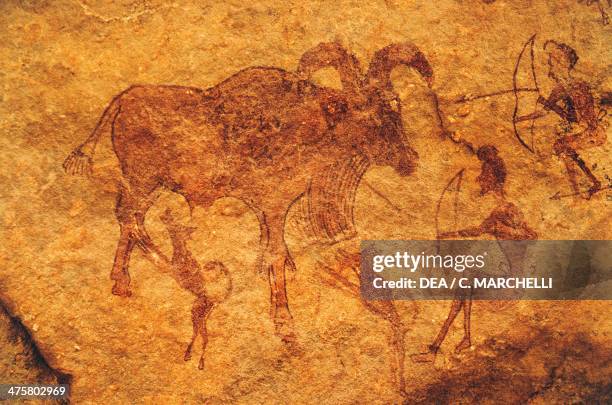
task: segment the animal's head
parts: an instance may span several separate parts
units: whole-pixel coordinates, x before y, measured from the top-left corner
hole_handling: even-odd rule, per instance
[[[400,175],[408,175],[414,170],[418,156],[416,152],[409,144],[403,127],[401,101],[391,82],[390,75],[394,68],[404,65],[416,70],[431,88],[433,80],[433,71],[425,56],[413,45],[408,43],[392,44],[376,52],[364,76],[356,58],[337,43],[324,43],[308,51],[301,57],[297,72],[308,81],[316,70],[329,66],[333,67],[338,71],[347,100],[347,113],[344,120],[344,135],[350,137],[344,141],[351,145],[368,158],[373,165],[392,166]]]

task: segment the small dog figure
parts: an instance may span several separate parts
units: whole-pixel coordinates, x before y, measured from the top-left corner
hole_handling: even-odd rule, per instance
[[[184,358],[185,362],[191,359],[192,348],[198,335],[202,337],[202,352],[198,366],[201,371],[204,367],[204,355],[208,340],[206,321],[215,306],[226,299],[230,295],[232,288],[231,276],[222,262],[214,261],[207,262],[202,268],[199,264],[187,246],[187,244],[196,228],[178,223],[168,208],[160,218],[168,230],[173,246],[173,253],[171,261],[172,276],[182,288],[187,290],[196,297],[191,310],[192,314],[193,334],[185,352]],[[220,294],[208,293],[208,287],[213,284],[219,284],[222,280],[225,284]]]

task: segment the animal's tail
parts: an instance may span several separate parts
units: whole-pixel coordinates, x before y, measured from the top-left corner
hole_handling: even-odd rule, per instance
[[[96,147],[102,135],[110,131],[113,123],[120,110],[119,100],[120,96],[116,96],[106,109],[89,137],[69,154],[62,165],[66,173],[73,175],[90,175],[92,172],[93,158]]]

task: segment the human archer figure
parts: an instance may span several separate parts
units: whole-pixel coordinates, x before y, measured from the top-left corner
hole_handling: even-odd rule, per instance
[[[577,180],[580,170],[587,176],[591,184],[584,195],[585,199],[590,199],[593,194],[601,190],[601,182],[597,179],[583,159],[579,155],[577,151],[603,145],[607,141],[606,133],[602,120],[605,114],[596,112],[594,99],[589,86],[586,82],[576,79],[572,75],[573,70],[579,58],[575,50],[569,46],[549,39],[544,45],[544,49],[548,52],[549,77],[556,83],[548,98],[539,95],[538,103],[543,105],[544,111],[540,111],[521,117],[520,120],[534,119],[544,116],[547,110],[555,112],[561,119],[557,129],[558,138],[555,142],[553,147],[554,153],[562,159],[566,166],[569,178],[576,195],[583,194]]]
[[[532,240],[537,239],[537,233],[529,227],[522,213],[516,205],[506,200],[504,193],[504,186],[507,173],[505,165],[496,148],[490,144],[478,148],[477,156],[482,163],[480,176],[476,177],[481,189],[480,196],[491,194],[498,200],[497,205],[480,225],[459,230],[439,233],[438,239],[476,238],[487,234],[497,239],[507,259],[511,273],[515,274],[522,271],[523,261],[525,255],[524,246],[512,251],[501,241],[510,240]],[[463,310],[464,316],[464,336],[461,342],[455,347],[455,352],[459,352],[471,346],[470,323],[472,296],[472,289],[457,289],[449,314],[433,343],[428,348],[427,352],[411,356],[414,362],[429,362],[433,361],[457,315]]]
[[[456,231],[443,232],[438,236],[442,239],[450,239],[458,237],[476,237],[488,234],[499,240],[529,240],[538,238],[536,232],[531,229],[525,221],[524,216],[516,205],[506,200],[504,188],[507,173],[504,161],[499,155],[496,147],[491,145],[484,145],[478,149],[477,156],[481,163],[481,172],[477,179],[481,189],[480,196],[493,195],[498,201],[497,206],[479,226],[471,227]]]

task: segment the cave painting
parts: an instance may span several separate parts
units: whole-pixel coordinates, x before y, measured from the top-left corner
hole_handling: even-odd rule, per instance
[[[578,152],[603,146],[607,141],[606,131],[608,127],[606,106],[610,104],[608,92],[596,97],[587,82],[574,77],[573,72],[579,60],[577,52],[570,45],[550,39],[545,41],[542,48],[546,55],[547,77],[553,82],[553,89],[548,97],[544,95],[540,87],[535,61],[536,35],[534,34],[523,45],[514,64],[511,88],[474,95],[464,95],[451,100],[435,96],[435,105],[440,125],[444,134],[455,143],[462,144],[470,153],[475,154],[477,147],[470,142],[445,129],[444,105],[469,103],[475,100],[488,99],[512,94],[514,98],[514,109],[511,119],[514,136],[519,145],[538,159],[547,159],[534,145],[537,135],[534,130],[536,120],[554,114],[558,119],[558,125],[543,130],[555,132],[556,138],[551,148],[552,153],[564,162],[572,191],[568,193],[558,191],[549,198],[555,200],[568,197],[591,199],[593,195],[612,187],[609,176],[604,175],[607,184],[602,184],[602,179],[597,178],[591,169],[598,164],[588,164]],[[536,101],[532,105],[524,94],[536,94]]]
[[[390,81],[391,71],[400,64],[417,70],[428,86],[432,85],[433,71],[423,53],[411,43],[392,44],[378,51],[374,56],[366,73],[362,72],[356,57],[335,43],[323,43],[304,53],[297,72],[268,67],[253,67],[242,70],[217,85],[205,90],[180,86],[132,86],[112,99],[89,138],[65,159],[64,168],[69,173],[90,174],[95,148],[102,136],[110,136],[121,170],[115,214],[120,226],[120,234],[111,275],[114,295],[130,297],[129,259],[134,247],[138,246],[150,260],[161,265],[168,262],[145,229],[144,217],[163,187],[183,196],[190,206],[209,207],[216,199],[228,196],[238,198],[253,210],[259,220],[260,230],[261,267],[268,276],[271,293],[271,312],[276,332],[285,343],[293,345],[296,341],[286,291],[285,270],[296,268],[284,240],[285,219],[289,209],[304,196],[307,200],[308,217],[316,233],[330,237],[352,225],[352,197],[361,177],[369,165],[391,166],[402,176],[410,175],[417,163],[417,154],[406,141],[401,115],[401,102]],[[308,78],[315,70],[331,66],[338,70],[344,87],[340,90],[317,86]]]
[[[178,223],[169,210],[162,217],[173,242],[173,258],[167,258],[149,236],[144,225],[145,216],[163,188],[182,195],[191,208],[211,206],[219,197],[234,197],[245,203],[258,217],[260,229],[260,270],[269,277],[271,314],[277,336],[289,347],[295,347],[297,341],[286,291],[286,270],[295,270],[295,264],[285,242],[284,231],[288,211],[295,205],[308,233],[319,240],[334,242],[355,236],[353,208],[356,191],[369,166],[391,166],[400,176],[410,176],[420,159],[405,137],[401,102],[389,78],[394,67],[405,65],[416,70],[430,89],[433,82],[433,70],[423,53],[411,43],[391,44],[375,53],[365,73],[356,57],[337,43],[321,43],[304,53],[295,72],[271,67],[248,67],[208,90],[179,86],[132,86],[112,99],[89,138],[66,158],[63,169],[72,174],[91,174],[95,149],[102,136],[109,135],[121,168],[115,214],[121,228],[111,273],[113,295],[130,297],[129,259],[134,247],[196,297],[192,309],[193,334],[184,356],[189,360],[196,337],[203,339],[199,368],[203,367],[207,337],[206,320],[215,306],[227,297],[213,299],[207,294],[203,274],[216,272],[228,281],[227,295],[231,292],[231,277],[221,262],[210,262],[201,267],[186,246],[192,230]],[[534,240],[538,236],[526,222],[519,208],[505,198],[504,185],[507,173],[503,159],[494,145],[477,146],[445,130],[443,103],[465,103],[487,97],[514,95],[515,106],[512,118],[515,142],[533,154],[533,121],[551,112],[558,115],[568,130],[559,134],[553,150],[565,162],[575,195],[587,199],[604,188],[576,151],[605,143],[605,113],[598,112],[588,85],[572,79],[571,72],[579,57],[568,45],[548,40],[543,48],[548,52],[549,77],[558,85],[547,98],[539,91],[534,62],[535,34],[521,47],[514,69],[512,88],[448,101],[430,91],[442,133],[481,161],[480,186],[482,195],[494,195],[500,203],[481,224],[464,229],[441,230],[436,219],[437,239],[477,238],[486,234],[499,240],[504,254],[503,240]],[[392,301],[372,302],[361,300],[368,311],[391,322],[390,342],[395,358],[392,370],[400,392],[404,393],[404,336],[406,329]],[[429,361],[436,355],[459,311],[464,313],[464,337],[456,350],[463,350],[471,345],[470,332],[471,291],[457,294],[445,323],[427,351],[412,358],[416,361]],[[335,265],[323,266],[327,283],[358,296],[358,256],[342,251]],[[315,72],[332,66],[338,73],[343,88],[334,89],[317,85],[312,78]],[[524,113],[522,93],[537,93],[539,111]],[[461,188],[463,169],[453,177],[441,193]],[[520,84],[519,69],[529,69],[532,83]],[[584,191],[577,179],[581,172],[591,183]],[[530,122],[531,144],[524,134],[523,122]],[[520,266],[510,266],[511,272],[521,272]]]
[[[530,227],[521,211],[514,203],[507,201],[504,191],[504,186],[507,175],[505,163],[494,146],[490,145],[484,145],[478,149],[477,156],[481,163],[481,171],[477,179],[480,186],[480,195],[484,196],[488,194],[493,195],[497,201],[497,205],[485,219],[478,225],[457,230],[441,231],[438,220],[436,224],[437,239],[448,239],[453,240],[465,238],[472,239],[488,235],[494,237],[498,242],[502,251],[506,257],[509,269],[508,276],[517,276],[524,273],[523,265],[527,246],[519,244],[507,244],[502,241],[536,240],[539,235]],[[415,362],[426,362],[433,361],[448,333],[451,326],[459,313],[463,310],[464,320],[463,327],[464,337],[454,350],[459,352],[471,346],[471,322],[472,289],[464,289],[458,288],[449,313],[434,341],[428,347],[428,352],[411,356]],[[446,193],[450,190],[456,193],[460,192],[464,170],[460,170],[443,190],[437,205],[437,218],[439,218],[441,203]],[[455,199],[455,212],[459,213],[456,208],[457,200]],[[454,191],[450,188],[454,184]]]
[[[232,281],[231,276],[223,263],[216,261],[211,261],[201,266],[188,247],[188,242],[196,228],[182,224],[176,219],[171,210],[167,209],[160,218],[169,233],[172,244],[172,257],[169,262],[163,254],[147,256],[158,258],[155,262],[160,270],[166,270],[182,288],[188,291],[196,297],[191,308],[193,333],[184,355],[184,361],[191,360],[193,346],[198,336],[201,338],[202,350],[198,365],[201,371],[204,367],[204,356],[208,341],[207,320],[215,306],[226,300],[232,292]],[[222,291],[211,293],[208,287],[212,284],[217,285],[222,284]],[[142,249],[147,249],[145,244]]]
[[[321,270],[320,275],[323,282],[346,293],[353,298],[357,298],[364,308],[374,315],[388,322],[390,329],[388,336],[389,347],[393,359],[390,365],[392,381],[401,395],[406,395],[406,383],[404,374],[405,368],[405,335],[408,329],[398,311],[395,304],[392,300],[364,300],[360,294],[362,277],[360,266],[360,254],[342,249],[337,249],[332,265],[322,260],[318,265]],[[412,320],[418,316],[418,307],[414,304],[412,312]]]

